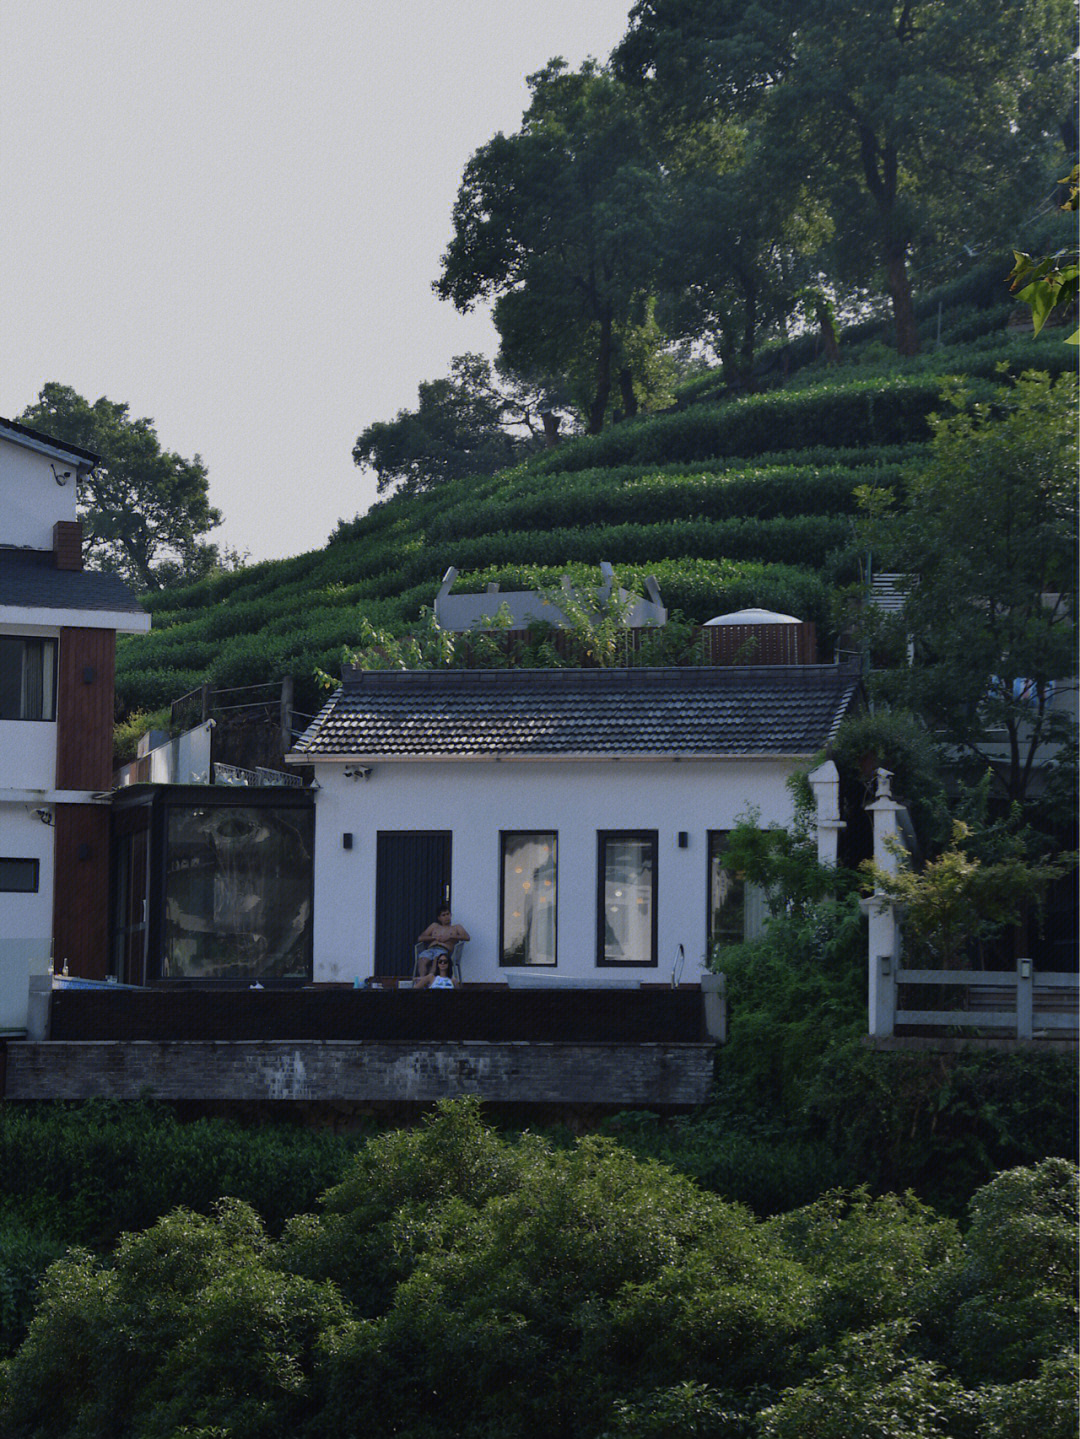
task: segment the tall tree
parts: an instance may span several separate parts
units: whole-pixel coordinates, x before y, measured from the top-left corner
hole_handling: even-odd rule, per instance
[[[893,306],[898,352],[912,355],[919,349],[908,260],[921,246],[955,246],[976,232],[983,240],[991,215],[1005,225],[1025,197],[1022,176],[1035,167],[1027,191],[1036,192],[1062,101],[1076,23],[1069,0],[871,0],[859,5],[839,0],[639,0],[616,60],[621,75],[648,81],[688,114],[756,112],[775,151],[785,154],[797,179],[809,170],[815,187],[827,197],[837,228],[836,263],[854,279],[861,279],[867,255],[874,254]]]
[[[658,264],[663,175],[649,147],[646,130],[631,98],[610,72],[590,61],[574,72],[557,59],[529,79],[532,100],[517,135],[497,135],[468,161],[453,213],[454,232],[435,291],[464,312],[481,300],[492,299],[504,360],[521,373],[536,369],[578,378],[587,430],[601,430],[615,391],[625,412],[634,413],[641,397],[632,343],[648,326],[648,299]]]
[[[898,627],[913,643],[912,661],[889,675],[889,689],[925,718],[932,732],[955,753],[991,770],[1009,801],[1025,801],[1037,768],[1060,745],[1074,746],[1076,670],[1077,491],[1076,378],[1066,375],[1053,384],[1045,374],[1028,373],[995,406],[972,402],[962,390],[954,392],[949,410],[935,418],[930,460],[909,474],[903,508],[894,515],[880,492],[864,488],[857,493],[871,516],[864,535],[878,562],[912,577]]]
[[[723,362],[725,379],[735,388],[753,388],[754,357],[761,338],[782,323],[794,309],[800,288],[813,276],[808,257],[829,237],[830,225],[821,203],[790,177],[761,139],[756,127],[736,120],[709,119],[687,125],[664,123],[663,155],[670,179],[671,217],[662,276],[661,322],[670,334],[709,344]]]
[[[139,590],[154,590],[167,581],[197,578],[218,560],[217,548],[202,537],[221,522],[220,512],[209,504],[207,472],[198,454],[191,461],[162,449],[151,419],[130,419],[128,406],[102,397],[91,404],[71,388],[51,381],[42,388],[36,402],[19,415],[19,421],[59,440],[78,445],[100,455],[101,463],[82,483],[77,508],[86,535],[88,560],[94,567],[119,574]]]

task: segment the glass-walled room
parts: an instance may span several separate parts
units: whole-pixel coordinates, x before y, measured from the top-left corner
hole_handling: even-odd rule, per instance
[[[126,983],[244,984],[300,983],[311,979],[314,812],[309,792],[294,790],[161,785],[130,787],[117,797],[113,834],[112,947],[114,977]]]

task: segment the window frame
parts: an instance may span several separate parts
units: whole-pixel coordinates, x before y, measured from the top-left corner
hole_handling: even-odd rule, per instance
[[[552,971],[558,968],[558,831],[554,829],[506,829],[499,832],[499,967],[504,968],[531,971],[535,970]],[[541,836],[550,837],[555,875],[555,891],[553,902],[552,934],[554,959],[551,963],[526,961],[518,963],[506,959],[505,931],[506,887],[505,867],[506,859],[506,840],[523,836]]]
[[[55,723],[57,716],[57,704],[59,641],[55,635],[33,635],[15,632],[0,633],[0,649],[5,641],[17,641],[23,646],[20,673],[20,710],[23,704],[21,691],[25,684],[26,650],[27,645],[38,645],[51,648],[51,661],[48,649],[43,653],[42,661],[43,688],[41,714],[22,713],[8,716],[0,715],[0,723]]]
[[[0,856],[0,893],[9,894],[36,894],[40,892],[40,871],[41,863],[39,858],[26,856]],[[8,866],[29,866],[33,882],[29,885],[9,884],[5,878],[5,871]]]
[[[657,968],[659,964],[658,941],[658,901],[659,831],[642,829],[597,830],[596,913],[596,967],[638,971]],[[651,887],[650,942],[651,958],[647,960],[613,960],[605,957],[606,873],[606,849],[608,842],[614,840],[643,840],[651,846]]]

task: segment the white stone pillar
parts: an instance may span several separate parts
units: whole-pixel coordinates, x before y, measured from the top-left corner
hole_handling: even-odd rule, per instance
[[[827,760],[807,776],[815,798],[818,862],[834,868],[837,863],[839,830],[846,827],[839,815],[839,774],[833,761]]]
[[[877,886],[874,895],[862,902],[869,921],[868,949],[869,971],[868,1017],[870,1035],[884,1037],[892,1034],[895,1008],[896,974],[900,959],[900,934],[893,904]],[[875,800],[866,807],[873,824],[874,862],[884,873],[895,874],[900,866],[900,857],[895,848],[899,833],[897,816],[902,807],[891,795],[891,772],[878,768]]]

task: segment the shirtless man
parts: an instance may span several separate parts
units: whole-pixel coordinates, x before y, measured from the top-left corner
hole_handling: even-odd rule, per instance
[[[457,941],[467,941],[470,937],[467,931],[461,926],[452,922],[452,915],[449,907],[443,907],[439,912],[436,920],[425,929],[418,937],[418,942],[424,945],[418,957],[418,976],[423,977],[430,973],[437,957],[442,954],[451,955]]]

